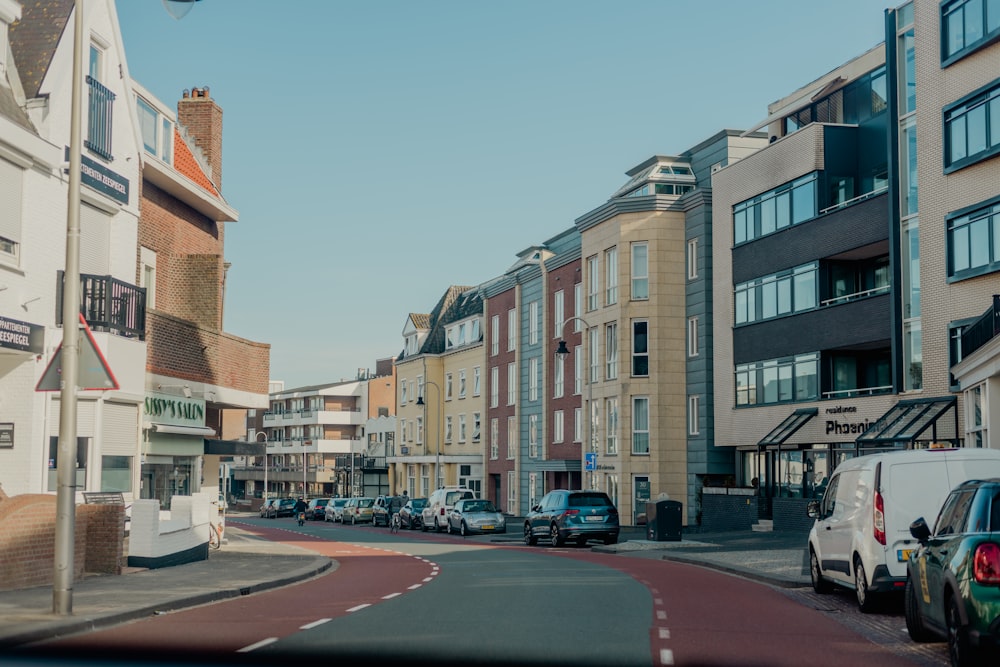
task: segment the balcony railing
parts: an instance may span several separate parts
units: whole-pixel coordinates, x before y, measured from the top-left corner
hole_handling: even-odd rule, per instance
[[[961,334],[960,340],[962,360],[966,358],[988,342],[1000,332],[1000,295],[993,295],[993,305],[975,322],[965,327]]]
[[[146,289],[125,282],[109,276],[99,276],[88,274],[81,274],[81,302],[80,311],[92,330],[110,332],[123,337],[134,337],[144,341],[146,322]],[[64,272],[59,270],[57,283],[56,324],[62,326],[62,311]]]
[[[830,399],[838,399],[851,398],[861,396],[871,396],[881,394],[892,393],[892,385],[884,386],[851,389],[823,392],[823,398]]]
[[[115,94],[95,79],[88,75],[86,79],[89,89],[88,133],[84,145],[90,150],[104,158],[109,160],[113,159],[111,151],[112,145],[112,113]]]
[[[891,286],[885,285],[855,293],[824,300],[820,304],[825,307],[838,304],[845,303],[863,298],[889,292]]]

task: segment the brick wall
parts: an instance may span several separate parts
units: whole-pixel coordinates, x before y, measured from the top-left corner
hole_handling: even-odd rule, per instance
[[[0,591],[46,585],[53,583],[55,547],[56,496],[47,494],[26,494],[8,498],[0,497],[0,569]],[[112,505],[78,505],[76,509],[76,524],[74,534],[74,579],[82,577],[85,572],[120,574],[123,555],[124,525],[124,507]]]
[[[210,96],[208,87],[192,88],[191,93],[185,91],[183,97],[178,103],[178,122],[183,125],[205,157],[213,171],[209,176],[218,189],[222,190],[222,129],[223,111]]]
[[[806,515],[806,507],[810,499],[794,498],[779,498],[772,498],[772,510],[773,527],[774,531],[793,531],[808,532],[812,526],[813,520]]]
[[[758,512],[757,503],[759,499],[755,496],[704,493],[701,502],[701,529],[706,532],[722,532],[727,531],[750,530],[752,525],[757,521]]]

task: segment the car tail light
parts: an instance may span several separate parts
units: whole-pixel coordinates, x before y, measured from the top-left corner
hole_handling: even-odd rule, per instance
[[[985,543],[978,546],[975,551],[973,558],[973,575],[976,582],[981,584],[992,585],[1000,584],[1000,546],[994,543]]]
[[[445,514],[445,508],[442,506],[440,509],[440,516],[444,516]]]
[[[610,515],[616,515],[619,513],[618,512],[617,508],[613,506],[609,506],[607,509],[607,513]]]
[[[568,509],[564,511],[564,515],[574,515],[579,514],[579,510],[577,509]]]
[[[884,506],[883,498],[879,492],[876,492],[874,499],[874,537],[882,546],[886,545]]]

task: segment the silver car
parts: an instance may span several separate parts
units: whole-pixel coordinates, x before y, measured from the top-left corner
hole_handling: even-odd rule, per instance
[[[331,498],[324,509],[326,523],[327,522],[340,522],[342,518],[343,509],[347,502],[348,498]]]
[[[447,525],[448,533],[457,532],[463,536],[474,533],[506,533],[505,517],[497,509],[491,501],[482,499],[464,499],[456,502],[447,518]]]

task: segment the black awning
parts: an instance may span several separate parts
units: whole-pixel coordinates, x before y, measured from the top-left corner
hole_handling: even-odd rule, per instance
[[[265,455],[266,449],[266,444],[262,442],[253,443],[255,442],[209,439],[205,439],[204,454],[209,455],[213,455],[230,456],[234,455],[247,456],[261,456]]]
[[[931,440],[938,440],[937,421],[950,409],[954,409],[954,444],[958,444],[957,398],[952,396],[904,400],[900,401],[877,420],[862,434],[856,440],[856,445],[863,448],[867,445],[886,446],[897,446],[914,442],[929,428],[932,428]]]
[[[818,407],[797,409],[762,439],[758,443],[758,447],[762,447],[780,445],[783,443],[813,417],[818,414]]]

